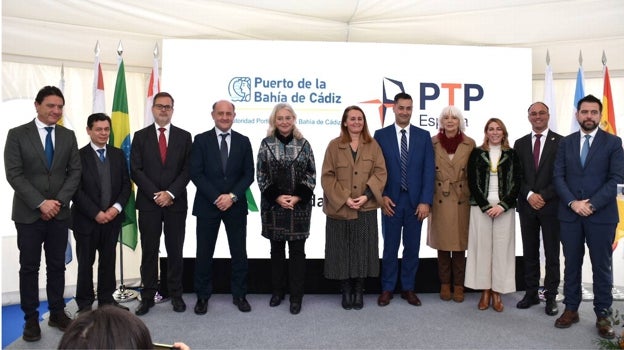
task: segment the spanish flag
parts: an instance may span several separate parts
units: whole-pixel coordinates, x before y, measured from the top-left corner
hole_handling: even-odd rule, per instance
[[[603,97],[602,101],[603,107],[600,123],[600,127],[605,131],[611,134],[617,135],[616,129],[615,118],[610,80],[608,68],[605,64],[604,77]],[[619,241],[624,235],[624,217],[624,200],[618,198],[617,201],[620,220],[616,229],[615,238],[613,244],[613,250],[615,250]]]

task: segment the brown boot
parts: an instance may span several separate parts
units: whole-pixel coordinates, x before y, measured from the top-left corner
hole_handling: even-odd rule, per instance
[[[447,301],[451,299],[451,292],[450,288],[451,282],[451,253],[448,251],[438,250],[438,272],[441,285],[440,294],[440,299]]]
[[[454,288],[453,296],[453,300],[458,303],[460,303],[464,301],[464,287],[461,285],[455,285]]]
[[[500,293],[494,291],[493,290],[491,294],[492,296],[492,306],[494,310],[498,312],[502,312],[504,308],[504,305],[503,305]]]
[[[441,300],[447,301],[451,300],[451,285],[448,283],[444,283],[446,284],[441,284],[440,297]]]
[[[491,296],[491,290],[489,289],[487,290],[483,290],[480,300],[478,304],[478,309],[481,310],[485,310],[489,308]]]

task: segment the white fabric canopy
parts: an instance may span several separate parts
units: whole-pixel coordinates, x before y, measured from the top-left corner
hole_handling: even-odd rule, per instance
[[[586,72],[602,71],[601,52],[606,51],[610,72],[624,71],[624,2],[619,0],[481,0],[477,1],[375,0],[230,0],[226,1],[176,0],[95,0],[89,1],[67,0],[4,0],[2,4],[3,60],[56,65],[63,61],[66,66],[87,65],[93,63],[93,49],[98,39],[102,48],[102,63],[115,64],[118,42],[123,41],[125,63],[129,67],[150,69],[154,46],[165,38],[184,38],[372,42],[526,47],[533,49],[533,74],[540,75],[544,73],[547,49],[555,74],[576,72],[579,62],[579,50],[583,52],[583,65]]]

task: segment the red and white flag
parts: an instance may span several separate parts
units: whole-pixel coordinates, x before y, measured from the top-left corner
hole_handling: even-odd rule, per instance
[[[100,62],[99,53],[99,41],[96,45],[95,54],[94,72],[93,95],[93,106],[92,113],[106,113],[105,104],[105,97],[103,76]]]
[[[148,126],[154,122],[152,111],[152,107],[153,103],[154,95],[160,92],[159,72],[159,68],[157,55],[155,55],[153,62],[153,68],[150,77],[147,94],[144,117],[144,126]]]

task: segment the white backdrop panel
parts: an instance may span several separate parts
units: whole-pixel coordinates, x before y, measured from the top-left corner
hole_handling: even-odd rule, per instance
[[[506,123],[512,141],[530,131],[525,110],[532,100],[531,49],[365,43],[189,40],[163,40],[162,91],[170,92],[175,100],[175,111],[172,122],[196,135],[214,127],[210,114],[212,104],[219,99],[233,100],[237,108],[233,129],[249,137],[255,154],[266,132],[270,111],[277,102],[290,102],[298,115],[298,126],[313,147],[318,172],[320,172],[326,146],[331,139],[339,135],[342,112],[349,105],[358,105],[365,111],[371,132],[395,122],[391,107],[393,96],[402,89],[414,98],[413,124],[428,130],[434,136],[437,132],[436,120],[443,107],[453,103],[462,110],[467,121],[467,132],[479,145],[482,141],[484,123],[491,117],[501,118]],[[306,249],[308,258],[324,258],[325,217],[322,211],[322,189],[320,185],[320,173],[317,173],[311,234]],[[258,212],[249,212],[247,247],[249,258],[269,258],[269,242],[260,235],[260,216]],[[196,253],[195,236],[196,220],[189,209],[184,256],[194,257]],[[222,225],[214,257],[229,257],[225,232]],[[421,257],[435,257],[435,251],[426,246],[426,225],[423,226]],[[255,182],[251,187],[256,203],[260,203],[260,194]],[[190,207],[196,192],[192,183],[188,186]],[[517,255],[521,255],[519,226],[517,232]],[[383,243],[380,238],[380,254]],[[388,108],[384,115],[384,105]]]

